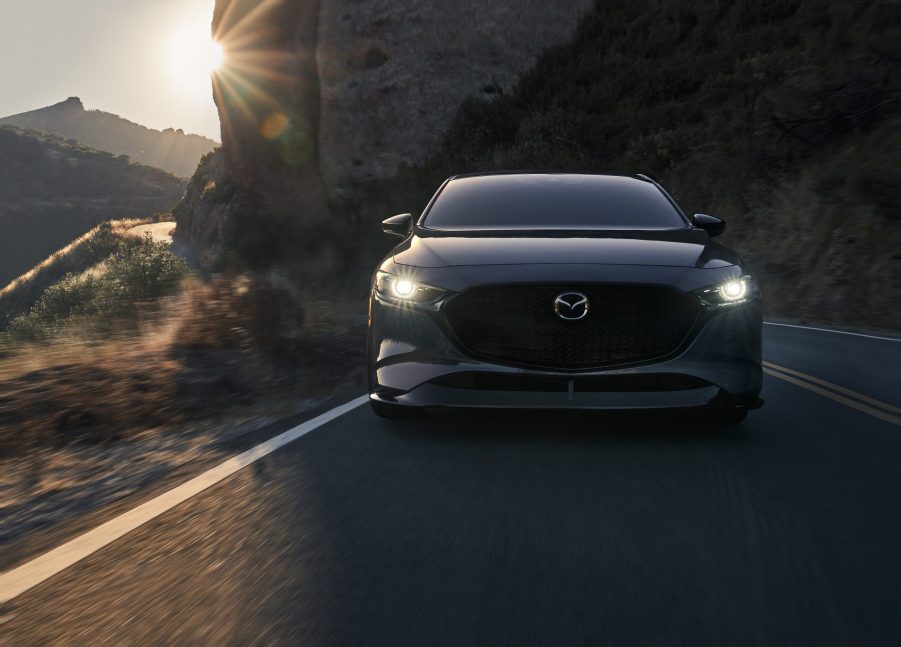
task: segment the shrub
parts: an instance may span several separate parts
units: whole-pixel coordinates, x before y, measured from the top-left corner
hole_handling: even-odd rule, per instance
[[[30,312],[33,318],[45,322],[56,322],[73,315],[93,314],[100,310],[99,305],[101,301],[100,294],[103,288],[102,282],[96,279],[93,274],[81,275],[70,273],[64,276],[61,280],[47,289],[39,299]]]
[[[433,189],[442,176],[470,171],[530,168],[648,173],[664,182],[678,199],[706,208],[750,189],[761,180],[771,183],[803,162],[817,159],[822,151],[874,128],[898,112],[901,83],[898,61],[901,56],[901,26],[887,4],[870,1],[854,4],[788,0],[727,4],[679,0],[652,3],[654,9],[626,0],[605,0],[588,13],[570,43],[547,51],[509,93],[464,102],[450,126],[440,149],[421,169],[412,169],[380,187],[358,187],[365,199],[378,190],[397,197],[410,183]],[[889,169],[898,168],[896,143],[877,172],[862,174],[855,184],[887,214],[896,212],[898,184]]]
[[[80,274],[68,273],[44,292],[27,314],[16,318],[10,324],[8,332],[12,339],[44,339],[63,326],[77,322],[90,329],[106,330],[113,320],[135,314],[142,303],[162,296],[172,291],[187,271],[186,262],[171,251],[168,244],[154,242],[148,233],[143,239],[128,238],[119,241],[115,249],[98,270]],[[101,240],[96,244],[101,245],[105,242]]]
[[[207,284],[188,284],[185,296],[187,302],[181,312],[175,347],[182,349],[241,349],[259,348],[277,352],[282,355],[295,353],[303,348],[308,332],[302,298],[292,281],[279,274],[254,273],[235,276],[228,274],[215,277]]]
[[[106,261],[106,282],[118,289],[121,298],[129,302],[158,297],[169,291],[184,275],[187,270],[187,266],[184,260],[173,253],[168,244],[154,242],[149,232],[141,239],[124,241],[117,251]]]

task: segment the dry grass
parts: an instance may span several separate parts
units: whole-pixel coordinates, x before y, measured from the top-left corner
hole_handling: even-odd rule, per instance
[[[178,293],[141,312],[138,322],[128,321],[102,339],[74,334],[44,343],[0,346],[0,455],[15,455],[37,448],[115,441],[152,429],[174,428],[187,420],[232,415],[263,404],[277,409],[285,400],[326,396],[339,388],[362,384],[363,317],[346,314],[364,310],[364,304],[338,300],[333,321],[303,316],[302,295],[276,276],[219,276],[206,283],[191,277]]]
[[[158,217],[151,218],[116,220],[102,223],[53,254],[24,274],[19,276],[0,290],[0,328],[17,316],[26,312],[37,300],[44,291],[67,274],[72,273],[80,274],[88,270],[102,260],[112,249],[114,243],[128,235],[128,231],[133,227],[158,221]]]
[[[102,223],[76,239],[66,246],[57,251],[25,273],[16,278],[0,290],[0,298],[3,298],[27,285],[34,284],[40,276],[52,270],[60,265],[77,266],[76,257],[88,241],[95,239],[102,228],[109,227],[112,234],[116,236],[122,236],[127,235],[128,231],[137,226],[157,222],[157,218],[140,218],[136,219],[113,220]]]

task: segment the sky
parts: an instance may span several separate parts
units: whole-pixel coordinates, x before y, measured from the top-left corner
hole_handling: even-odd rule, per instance
[[[220,141],[219,123],[209,79],[215,53],[209,36],[214,0],[0,0],[0,116],[7,116],[57,103],[71,96],[79,96],[87,109],[101,109],[155,129],[178,128]]]

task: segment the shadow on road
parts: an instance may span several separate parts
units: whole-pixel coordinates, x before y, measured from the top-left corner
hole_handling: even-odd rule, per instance
[[[439,411],[415,420],[375,420],[374,425],[379,431],[442,441],[464,443],[491,441],[517,444],[537,441],[541,442],[587,444],[591,445],[616,443],[647,444],[699,442],[709,446],[722,445],[733,446],[748,442],[752,439],[748,423],[726,425],[714,423],[700,414],[674,413],[543,411],[532,412],[488,411]]]
[[[266,604],[265,615],[291,614],[301,636],[330,635],[347,644],[387,641],[414,644],[468,644],[599,644],[605,636],[611,644],[668,644],[673,636],[691,637],[684,644],[733,644],[741,632],[767,621],[796,628],[808,620],[805,571],[797,559],[810,554],[809,538],[776,506],[762,500],[755,471],[777,469],[768,465],[752,421],[718,428],[693,416],[538,412],[439,413],[414,420],[382,421],[363,408],[326,434],[315,434],[284,456],[283,480],[273,508],[283,512],[265,530],[269,541],[279,542],[278,571],[290,574],[283,586],[305,605]],[[815,616],[820,619],[827,602],[817,598]],[[314,584],[328,587],[329,595],[316,597]],[[756,577],[753,588],[736,584]]]

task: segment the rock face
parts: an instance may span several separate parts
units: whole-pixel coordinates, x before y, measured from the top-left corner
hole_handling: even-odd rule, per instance
[[[425,161],[434,151],[459,105],[469,96],[490,97],[509,89],[534,62],[541,51],[566,41],[591,5],[593,0],[510,0],[445,2],[434,0],[334,0],[322,3],[319,20],[317,53],[321,92],[319,145],[322,173],[329,187],[340,186],[346,178],[391,177],[401,162],[416,164]]]
[[[326,211],[326,197],[350,178],[391,176],[400,164],[424,161],[436,146],[460,103],[469,96],[490,96],[511,87],[519,75],[532,65],[540,52],[567,39],[593,1],[576,0],[554,3],[538,0],[468,1],[451,3],[428,0],[297,0],[274,2],[259,0],[216,0],[213,34],[225,46],[226,66],[214,79],[214,92],[222,124],[222,147],[227,173],[247,201],[245,207],[278,214],[302,209],[308,219]]]
[[[256,257],[272,247],[294,245],[292,225],[317,226],[333,217],[329,204],[340,204],[352,179],[392,176],[400,164],[424,162],[434,151],[460,104],[468,97],[490,97],[510,88],[545,49],[568,40],[593,0],[515,0],[443,2],[431,0],[216,0],[212,31],[225,50],[225,65],[213,77],[213,91],[221,121],[222,150],[204,159],[181,204],[174,211],[179,226],[176,233],[212,261],[245,242],[257,249]]]
[[[196,259],[204,267],[213,268],[223,254],[223,244],[228,234],[225,228],[228,220],[236,206],[232,198],[224,168],[224,158],[221,148],[203,157],[188,185],[183,198],[173,209],[173,214],[177,223],[177,229],[175,233],[179,239],[189,242],[196,255]]]
[[[226,65],[213,77],[214,95],[220,116],[225,172],[236,189],[233,200],[237,212],[247,217],[301,215],[308,220],[326,216],[326,200],[318,172],[317,151],[319,120],[319,82],[315,60],[319,7],[319,0],[296,0],[280,2],[261,0],[216,0],[212,32],[226,52]]]

